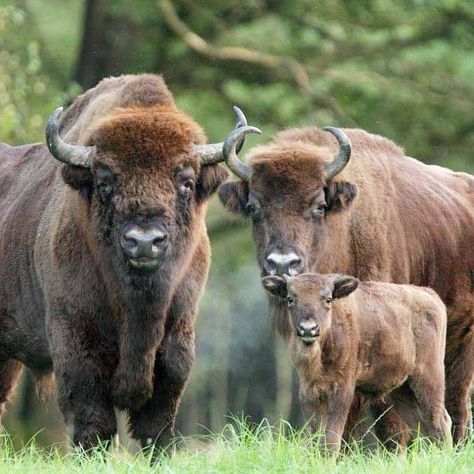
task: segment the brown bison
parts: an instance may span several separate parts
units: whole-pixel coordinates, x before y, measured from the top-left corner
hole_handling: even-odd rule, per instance
[[[302,405],[312,431],[324,430],[324,437],[320,439],[320,444],[336,452],[340,449],[341,439],[356,390],[367,399],[383,397],[405,383],[412,390],[420,407],[426,430],[425,434],[435,440],[449,440],[451,421],[444,405],[445,391],[444,360],[447,318],[445,305],[432,289],[375,282],[359,282],[357,278],[335,274],[329,275],[302,274],[295,277],[266,276],[261,280],[269,294],[286,299],[290,319],[289,330],[285,335],[292,361],[299,375]]]
[[[253,224],[253,235],[257,245],[257,257],[263,275],[295,275],[305,272],[352,274],[363,280],[405,283],[434,288],[447,305],[448,315],[446,358],[446,405],[453,422],[454,440],[459,441],[465,434],[468,417],[469,391],[474,371],[474,176],[435,166],[429,166],[405,155],[401,149],[387,139],[358,130],[303,128],[281,132],[267,145],[253,148],[248,165],[239,161],[234,152],[226,156],[231,170],[242,179],[221,185],[219,197],[227,209],[251,217]],[[288,332],[287,309],[282,299],[270,297],[270,311],[276,325],[283,334]],[[392,410],[386,428],[392,430],[397,417]],[[384,423],[378,423],[379,429],[383,431]]]
[[[66,421],[73,425],[73,441],[86,449],[111,438],[117,431],[114,406],[127,411],[133,436],[144,444],[162,446],[171,440],[176,411],[194,358],[194,322],[200,295],[205,284],[210,262],[210,250],[204,218],[208,199],[226,177],[226,171],[217,164],[222,158],[222,144],[206,145],[204,132],[192,119],[176,108],[171,94],[160,76],[142,75],[107,79],[81,96],[62,115],[59,108],[50,118],[47,128],[47,145],[0,146],[0,402],[3,409],[23,366],[29,367],[41,382],[53,371],[57,382],[59,403]],[[242,141],[246,133],[257,130],[245,126],[245,118],[240,114],[237,130],[225,145],[233,151]]]

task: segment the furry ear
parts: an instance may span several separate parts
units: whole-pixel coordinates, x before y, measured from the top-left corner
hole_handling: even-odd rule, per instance
[[[73,166],[64,164],[61,169],[61,174],[63,179],[65,183],[82,194],[88,196],[93,185],[93,177],[92,172],[88,169]]]
[[[334,288],[331,296],[335,299],[340,298],[347,296],[357,289],[359,282],[357,278],[349,276],[342,276],[336,275],[333,280]]]
[[[336,182],[330,183],[326,189],[327,212],[336,212],[340,211],[349,207],[357,195],[357,188],[353,183],[347,182],[341,181],[343,182]]]
[[[262,283],[267,292],[275,296],[283,298],[287,295],[287,284],[285,279],[281,277],[277,276],[267,276],[262,278]]]
[[[248,189],[248,184],[241,180],[237,181],[225,182],[218,190],[218,195],[221,202],[228,211],[245,215],[247,215]]]
[[[203,201],[207,199],[213,195],[217,190],[220,185],[227,179],[228,173],[226,169],[219,165],[203,165],[201,169],[200,175],[196,183],[196,190],[197,196],[199,201]]]

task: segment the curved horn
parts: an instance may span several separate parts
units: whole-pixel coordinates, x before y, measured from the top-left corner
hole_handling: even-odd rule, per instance
[[[324,177],[327,182],[341,172],[345,168],[349,161],[351,155],[352,147],[351,142],[349,138],[343,131],[338,128],[328,126],[322,129],[329,132],[335,136],[339,144],[339,151],[337,156],[331,163],[327,164],[324,170]]]
[[[63,141],[59,135],[59,118],[62,112],[63,108],[59,107],[53,113],[48,120],[46,128],[46,143],[50,152],[55,159],[64,163],[83,168],[90,168],[92,163],[92,157],[95,152],[95,146],[90,146],[72,145]]]
[[[224,142],[219,143],[195,145],[194,149],[198,156],[200,157],[202,165],[210,165],[217,164],[224,161],[223,150]],[[236,117],[236,123],[234,130],[242,127],[247,126],[247,120],[244,114],[240,108],[236,106],[233,106],[234,113]],[[236,153],[239,153],[245,141],[245,135],[236,146]]]
[[[226,163],[231,171],[238,177],[244,181],[248,182],[250,178],[250,168],[238,158],[236,148],[244,141],[247,134],[252,133],[261,134],[261,130],[252,126],[245,126],[233,130],[224,143],[223,152]]]

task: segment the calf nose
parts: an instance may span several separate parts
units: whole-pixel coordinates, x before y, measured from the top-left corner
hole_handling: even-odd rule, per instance
[[[319,324],[316,323],[311,321],[304,321],[300,323],[299,322],[297,330],[298,332],[298,336],[302,338],[309,338],[313,339],[319,336],[320,334],[320,328]]]
[[[121,243],[124,253],[128,256],[134,258],[139,258],[143,257],[150,258],[156,258],[160,252],[160,248],[167,238],[166,232],[156,228],[144,229],[138,226],[131,226],[122,235]]]
[[[299,269],[301,262],[301,258],[297,256],[294,252],[282,254],[282,253],[273,252],[266,257],[267,269],[270,274],[282,276],[286,274],[291,276],[295,276],[299,273]]]

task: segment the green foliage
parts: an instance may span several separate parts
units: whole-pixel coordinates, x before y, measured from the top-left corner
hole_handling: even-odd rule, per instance
[[[150,466],[150,455],[140,454],[133,456],[118,447],[107,453],[101,447],[88,456],[80,452],[64,454],[57,447],[43,452],[32,442],[20,451],[15,451],[6,438],[0,457],[0,472],[16,473],[33,472],[37,474],[55,472],[59,474],[68,473],[149,473],[153,472],[174,473],[266,473],[270,472],[287,473],[315,473],[356,474],[379,473],[384,474],[415,473],[471,473],[474,460],[474,444],[470,439],[460,449],[438,448],[422,439],[417,440],[407,453],[400,457],[380,449],[371,453],[365,452],[357,445],[349,446],[346,454],[337,459],[319,452],[315,446],[318,436],[310,437],[302,431],[296,431],[283,422],[276,428],[268,425],[265,420],[256,426],[237,421],[226,426],[221,433],[197,438],[186,438],[181,441],[181,449],[171,458],[161,455],[156,466]]]
[[[0,6],[0,136],[2,140],[11,144],[32,142],[42,140],[44,128],[44,113],[52,110],[53,104],[49,78],[41,70],[41,61],[38,41],[27,39],[27,31],[25,19],[25,12],[12,6]]]

